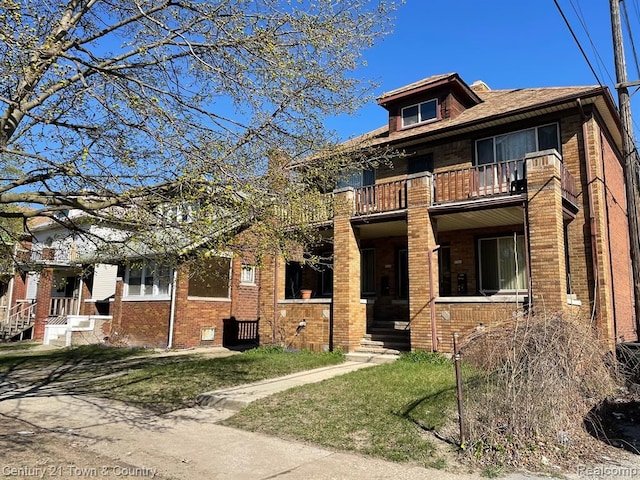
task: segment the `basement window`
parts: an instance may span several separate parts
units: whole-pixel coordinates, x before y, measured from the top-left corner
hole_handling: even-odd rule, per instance
[[[437,119],[437,109],[438,103],[436,98],[428,101],[402,108],[401,112],[402,124],[402,128],[425,122],[430,120]]]

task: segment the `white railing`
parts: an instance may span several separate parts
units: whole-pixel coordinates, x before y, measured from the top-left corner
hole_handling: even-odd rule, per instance
[[[5,337],[12,337],[24,331],[33,325],[35,320],[36,304],[35,302],[20,302],[9,310],[9,314],[6,320],[0,321],[0,330]]]

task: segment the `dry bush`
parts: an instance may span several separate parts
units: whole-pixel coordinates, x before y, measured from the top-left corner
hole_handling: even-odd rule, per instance
[[[565,464],[567,460],[588,457],[595,443],[582,426],[591,409],[615,391],[616,383],[611,371],[608,350],[587,323],[557,315],[524,315],[504,325],[472,333],[465,341],[463,347],[463,359],[480,372],[466,396],[465,412],[469,450],[480,463],[541,467],[552,464]]]

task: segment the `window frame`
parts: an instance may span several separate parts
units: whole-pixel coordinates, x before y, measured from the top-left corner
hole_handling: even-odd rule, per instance
[[[487,165],[498,163],[496,159],[496,143],[495,139],[502,136],[511,135],[533,130],[535,131],[535,137],[536,149],[532,152],[540,151],[540,145],[539,130],[545,127],[555,125],[556,131],[557,146],[556,150],[562,155],[562,140],[560,134],[560,125],[558,121],[543,124],[532,127],[506,132],[499,134],[476,139],[474,143],[474,166]],[[493,161],[480,164],[479,162],[478,145],[480,142],[493,139],[492,146],[492,153]],[[502,160],[502,162],[520,160],[524,157],[520,158],[517,158]]]
[[[256,269],[255,265],[251,265],[249,264],[243,263],[241,267],[240,278],[240,284],[246,286],[256,286]],[[248,278],[245,277],[245,272],[251,272],[248,274]]]
[[[232,255],[228,254],[215,254],[210,258],[222,259],[227,260],[229,264],[227,280],[227,292],[226,296],[209,296],[193,295],[189,293],[190,284],[188,282],[187,289],[187,300],[210,301],[231,301],[232,293],[232,278],[233,262]],[[191,282],[191,276],[188,281]]]
[[[363,248],[360,250],[361,262],[361,272],[360,281],[361,296],[363,297],[376,296],[376,255],[375,248]],[[366,273],[368,273],[368,278],[364,278]]]
[[[400,115],[401,128],[407,128],[422,124],[439,119],[439,102],[437,98],[433,98],[425,101],[414,104],[408,105],[401,108]],[[424,119],[422,119],[422,106],[430,103],[434,103],[435,105],[434,110],[435,116]],[[415,107],[417,107],[417,121],[413,123],[407,124],[405,120],[405,111]]]
[[[477,238],[476,241],[477,288],[480,293],[485,294],[497,294],[521,292],[528,292],[528,279],[526,261],[526,251],[527,247],[524,234],[514,232],[511,234],[488,236]],[[513,240],[514,233],[516,237],[516,242],[522,240],[523,248],[522,256],[523,256],[523,263],[518,265],[518,271],[517,275],[521,273],[523,274],[524,287],[512,289],[506,288],[501,288],[498,284],[498,289],[484,288],[483,281],[482,250],[481,243],[487,241],[496,240],[497,257],[499,258],[499,243],[501,239],[506,239]],[[498,269],[497,273],[498,283],[500,283],[501,276],[500,267],[500,262],[497,262],[496,268]]]
[[[123,301],[165,301],[170,299],[173,280],[173,268],[161,264],[154,260],[143,260],[140,265],[126,265],[124,281],[124,288]],[[133,268],[140,271],[140,293],[134,294],[130,294],[130,275]],[[166,278],[166,294],[160,292],[165,283],[161,283],[161,278]],[[152,278],[152,282],[150,285],[145,282],[146,278]],[[151,285],[151,291],[150,295],[146,290]],[[152,272],[152,276],[148,275]]]

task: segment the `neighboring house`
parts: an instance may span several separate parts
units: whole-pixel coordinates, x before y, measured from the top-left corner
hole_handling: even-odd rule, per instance
[[[110,311],[115,291],[116,266],[97,262],[95,254],[99,239],[107,235],[114,235],[115,231],[102,226],[90,217],[78,211],[66,211],[59,214],[59,219],[76,223],[78,231],[72,233],[55,219],[31,221],[28,228],[30,239],[22,242],[16,253],[16,268],[10,285],[11,309],[9,317],[5,319],[5,338],[31,338],[49,343],[68,345],[72,343],[100,343],[108,334],[111,322]]]
[[[354,350],[415,349],[451,351],[453,332],[465,333],[512,318],[531,308],[537,314],[562,312],[593,321],[601,338],[611,342],[637,340],[624,178],[621,156],[621,129],[617,110],[608,90],[600,87],[523,88],[493,91],[481,81],[468,86],[456,73],[431,77],[381,95],[377,103],[387,111],[386,126],[360,137],[372,146],[389,146],[406,153],[392,163],[350,178],[350,186],[333,191],[334,212],[331,218],[317,219],[328,241],[325,249],[318,247],[317,253],[333,264],[310,268],[280,259],[266,264],[262,273],[260,334],[263,341],[281,341],[301,348]],[[300,299],[302,289],[314,292],[309,300]]]
[[[11,337],[18,338],[16,324],[35,340],[61,345],[111,341],[131,345],[155,347],[188,347],[212,345],[222,345],[224,320],[235,316],[238,320],[257,321],[259,273],[251,262],[227,253],[210,256],[196,271],[181,263],[175,269],[162,255],[149,252],[142,256],[126,255],[126,260],[113,260],[113,253],[109,253],[110,262],[101,258],[98,249],[105,240],[122,240],[122,231],[102,225],[100,221],[82,212],[72,211],[60,214],[76,225],[77,231],[71,232],[54,220],[31,226],[31,242],[25,242],[18,253],[19,265],[11,281],[11,301],[14,313],[11,322]],[[247,340],[257,341],[257,327],[254,335]]]

